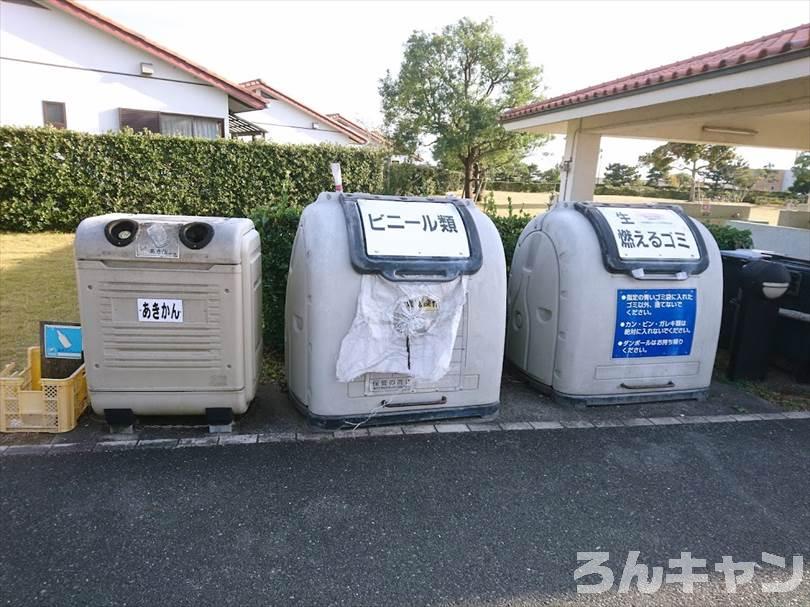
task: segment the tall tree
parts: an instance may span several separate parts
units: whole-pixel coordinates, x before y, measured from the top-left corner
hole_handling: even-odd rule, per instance
[[[638,180],[639,176],[636,167],[619,163],[611,163],[606,166],[603,180],[605,184],[618,187],[628,185]]]
[[[709,190],[712,197],[717,197],[727,187],[735,188],[739,186],[749,189],[754,184],[747,185],[751,173],[747,164],[735,151],[732,147],[714,145],[709,147],[704,158],[707,164],[703,172],[705,178],[709,185]]]
[[[711,173],[710,179],[718,188],[727,178],[731,167],[741,160],[732,147],[719,145],[699,144],[669,142],[655,149],[648,154],[640,157],[641,161],[648,164],[647,160],[655,159],[659,166],[665,166],[686,172],[690,178],[690,200],[695,200],[697,191],[698,179],[706,176]]]
[[[648,167],[647,176],[647,185],[654,186],[660,185],[661,181],[666,181],[671,170],[674,157],[665,146],[660,146],[646,154],[639,156],[639,160],[642,165]]]
[[[412,153],[420,146],[432,146],[433,157],[449,169],[461,169],[464,175],[464,195],[469,198],[481,194],[487,171],[507,166],[524,157],[547,138],[536,135],[506,131],[499,122],[499,116],[505,109],[528,103],[535,98],[540,85],[541,69],[530,64],[526,47],[520,42],[510,46],[494,29],[492,20],[477,22],[466,18],[443,28],[440,33],[413,32],[406,43],[403,59],[397,77],[388,72],[379,87],[386,126],[397,152]]]
[[[789,191],[796,194],[810,194],[810,152],[803,152],[798,154],[792,168],[792,172],[794,177],[794,183],[790,186]]]

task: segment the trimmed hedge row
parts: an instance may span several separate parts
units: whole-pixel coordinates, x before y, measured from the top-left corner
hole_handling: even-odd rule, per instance
[[[280,354],[284,352],[284,314],[286,287],[294,239],[303,207],[280,204],[255,209],[251,217],[260,236],[262,252],[262,303],[264,323],[263,335],[265,348]]]
[[[720,250],[725,250],[748,249],[753,248],[753,242],[751,230],[746,230],[738,229],[732,226],[713,224],[706,222],[705,226],[716,240]]]
[[[0,132],[0,230],[29,231],[72,231],[84,217],[111,212],[129,212],[229,216],[248,216],[254,208],[283,200],[301,205],[314,201],[321,191],[332,189],[329,163],[340,162],[346,190],[380,192],[384,186],[385,152],[344,146],[324,145],[281,145],[264,142],[245,142],[227,139],[211,140],[126,133],[97,135],[43,128],[21,128],[1,127]]]
[[[559,183],[538,182],[517,182],[493,180],[486,183],[486,190],[527,193],[549,193],[558,191],[559,187]]]
[[[620,187],[598,184],[594,191],[595,195],[603,195],[626,196],[657,198],[662,198],[685,201],[689,199],[689,192],[666,188],[659,188],[639,185],[637,186],[626,186]]]
[[[397,163],[391,163],[387,168],[383,193],[393,195],[404,195],[427,196],[440,194],[444,196],[447,192],[461,190],[463,186],[463,177],[461,173],[438,168],[428,165],[420,165]]]

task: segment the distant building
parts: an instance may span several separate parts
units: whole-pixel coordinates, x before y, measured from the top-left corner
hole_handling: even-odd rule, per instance
[[[167,134],[212,138],[229,136],[229,117],[235,113],[264,107],[264,102],[249,91],[188,60],[123,26],[70,0],[0,0],[0,125],[49,126],[93,133],[117,131],[124,127]]]
[[[763,169],[750,169],[757,177],[751,189],[760,192],[784,192],[788,190],[795,180],[792,170],[788,169],[771,169],[767,175]]]
[[[270,86],[261,79],[254,79],[239,85],[264,101],[264,108],[240,113],[238,117],[245,119],[259,127],[264,131],[262,138],[279,143],[331,143],[343,145],[378,145],[377,140],[378,136],[345,119],[338,114],[324,115],[295,99]]]
[[[384,136],[338,114],[324,115],[257,79],[237,85],[161,46],[143,36],[71,0],[0,0],[0,125],[25,126],[49,126],[93,133],[116,131],[129,127],[138,132],[146,129],[154,133],[209,138],[230,137],[267,140],[280,143],[331,143],[343,145],[386,146]]]

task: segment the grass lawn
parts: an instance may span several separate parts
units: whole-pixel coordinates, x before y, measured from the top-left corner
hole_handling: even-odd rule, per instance
[[[39,343],[39,320],[66,321],[79,321],[73,254],[73,234],[50,233],[30,234],[0,233],[0,367],[13,360],[19,366],[24,364],[26,348]]]

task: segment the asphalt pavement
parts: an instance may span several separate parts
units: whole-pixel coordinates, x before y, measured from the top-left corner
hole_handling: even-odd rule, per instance
[[[639,561],[671,571],[667,563],[685,551],[712,564],[729,555],[736,561],[762,562],[762,553],[810,559],[810,419],[762,422],[417,435],[317,442],[264,443],[240,446],[4,457],[0,461],[0,604],[77,606],[238,605],[423,605],[646,604],[693,604],[810,605],[810,573],[794,592],[778,595],[757,593],[761,580],[786,579],[790,572],[759,568],[752,582],[736,595],[726,595],[716,574],[705,587],[717,600],[684,595],[671,583],[658,595],[628,597],[615,593],[628,551],[640,551]],[[578,551],[606,551],[617,582],[607,595],[577,596],[575,587],[597,577],[574,580]]]

